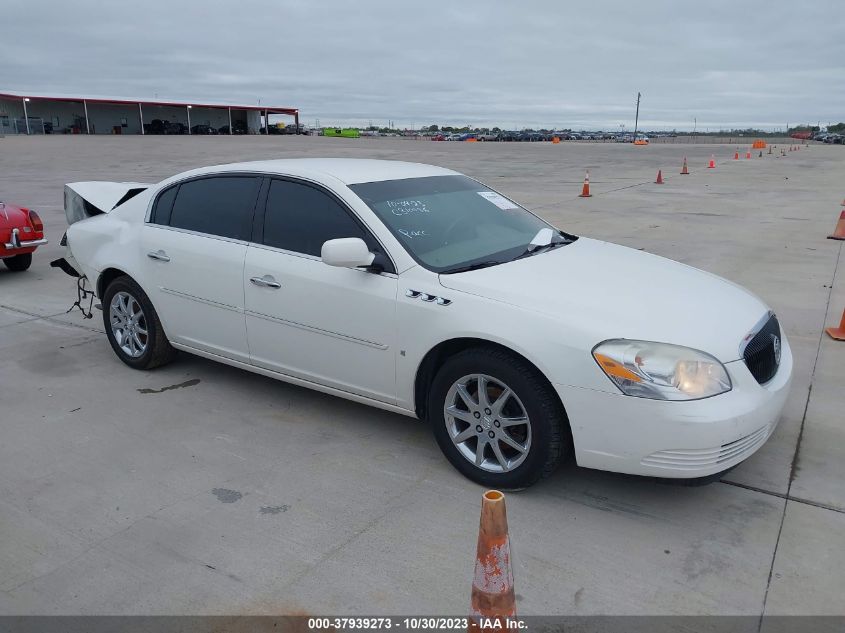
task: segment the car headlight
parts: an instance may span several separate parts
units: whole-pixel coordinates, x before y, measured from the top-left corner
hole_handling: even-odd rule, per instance
[[[689,348],[670,344],[624,339],[613,339],[601,343],[594,348],[592,354],[603,371],[625,395],[662,400],[691,400],[704,398],[730,391],[732,387],[730,379],[722,363],[709,354]]]

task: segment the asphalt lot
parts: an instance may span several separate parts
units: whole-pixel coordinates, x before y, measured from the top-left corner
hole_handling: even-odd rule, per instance
[[[64,312],[76,298],[74,281],[47,264],[61,253],[63,183],[82,180],[154,181],[206,164],[277,157],[340,156],[412,160],[455,168],[487,182],[566,230],[654,252],[721,275],[752,289],[776,310],[796,356],[794,385],[779,427],[765,447],[718,483],[693,489],[567,466],[531,490],[507,495],[518,609],[521,614],[845,614],[845,345],[822,335],[823,326],[837,324],[845,304],[845,267],[841,243],[824,239],[834,228],[844,194],[845,152],[841,146],[816,146],[733,162],[734,146],[511,143],[439,143],[398,139],[338,139],[303,137],[70,137],[0,138],[0,199],[33,206],[41,212],[51,243],[39,250],[28,273],[0,272],[0,614],[352,614],[467,613],[482,490],[452,470],[423,423],[182,354],[176,363],[150,373],[131,371],[112,354],[97,311],[92,321]],[[590,169],[593,198],[578,199],[585,168]],[[692,174],[678,176],[685,153]],[[660,167],[667,184],[652,184]],[[704,169],[712,152],[718,168]]]

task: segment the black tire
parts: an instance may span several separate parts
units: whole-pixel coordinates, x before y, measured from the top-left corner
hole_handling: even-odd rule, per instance
[[[176,350],[170,345],[156,312],[147,295],[133,279],[127,276],[121,276],[110,282],[103,294],[102,300],[104,325],[109,342],[118,358],[131,368],[143,370],[149,370],[166,364],[172,361],[176,354]],[[111,326],[111,306],[114,296],[120,292],[124,292],[137,301],[143,311],[147,333],[146,348],[139,356],[135,357],[128,354],[123,350],[116,339]]]
[[[525,360],[504,350],[485,347],[469,348],[450,357],[440,368],[432,383],[428,398],[428,417],[436,439],[443,453],[456,469],[469,479],[486,487],[507,490],[526,488],[554,472],[568,452],[572,442],[565,412],[547,379]],[[521,464],[512,470],[496,473],[483,470],[463,456],[450,437],[444,412],[446,398],[453,384],[463,377],[473,374],[485,374],[503,382],[517,395],[531,422],[531,441],[527,456]]]
[[[3,262],[10,271],[17,272],[21,272],[26,270],[31,266],[32,260],[32,253],[26,253],[3,259]]]

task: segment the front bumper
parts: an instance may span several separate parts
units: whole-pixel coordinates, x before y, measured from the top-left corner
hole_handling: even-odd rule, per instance
[[[569,418],[577,463],[585,467],[632,474],[668,478],[695,478],[709,476],[729,469],[746,459],[762,446],[777,426],[791,384],[793,359],[788,342],[783,336],[780,367],[774,377],[764,385],[758,384],[742,360],[725,364],[733,385],[731,392],[700,400],[673,402],[631,397],[626,395],[555,384]]]

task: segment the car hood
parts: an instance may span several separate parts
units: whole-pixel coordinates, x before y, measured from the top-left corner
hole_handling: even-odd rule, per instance
[[[640,339],[682,345],[706,352],[726,363],[740,358],[740,343],[767,313],[768,308],[760,299],[742,287],[714,275],[665,258],[614,244],[580,237],[575,243],[508,263],[465,273],[440,275],[440,283],[447,288],[510,304],[559,319],[566,331],[591,346],[610,338]]]

